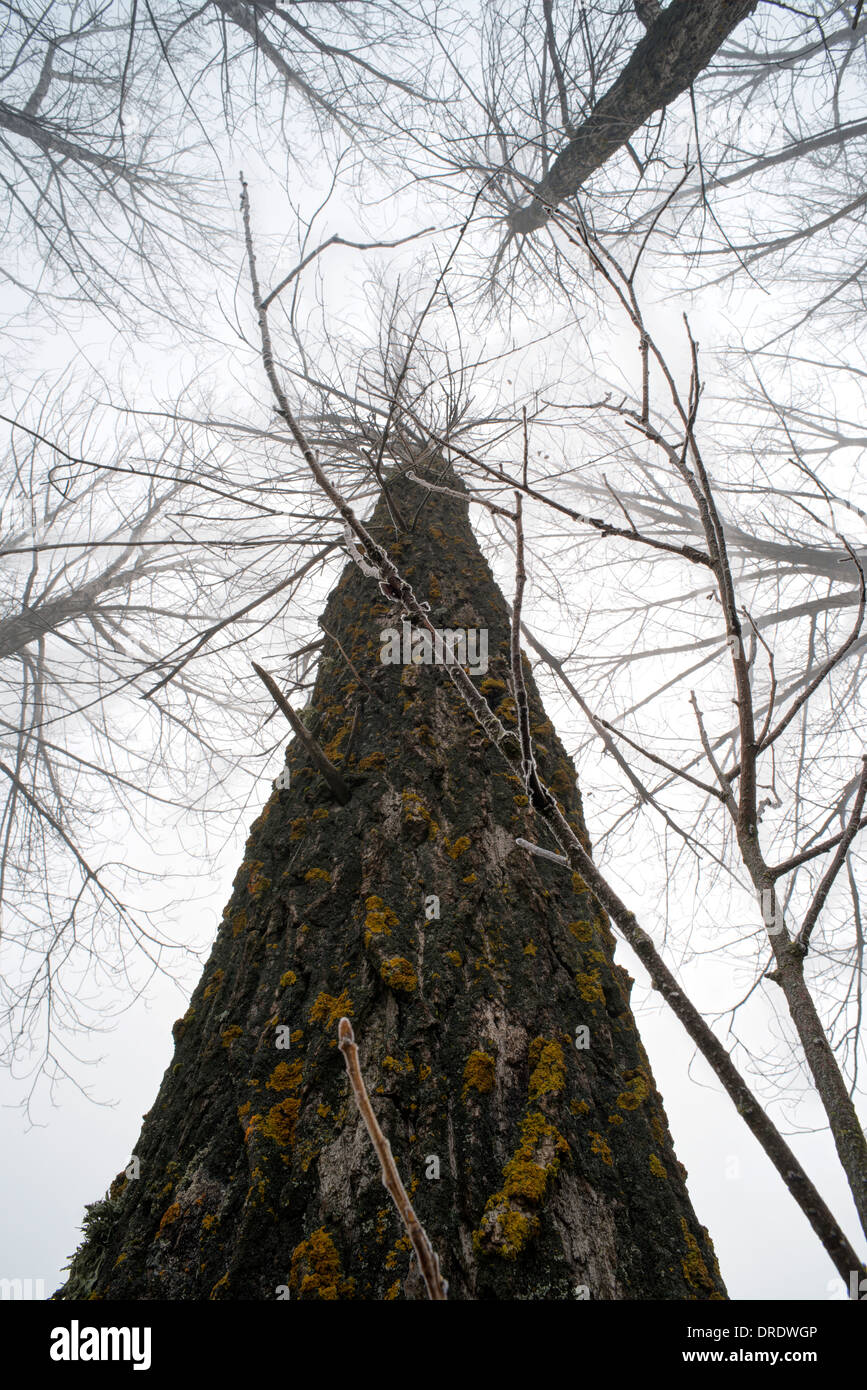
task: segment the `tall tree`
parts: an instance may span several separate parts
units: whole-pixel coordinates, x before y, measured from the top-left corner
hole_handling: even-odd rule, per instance
[[[287,769],[254,825],[210,959],[186,1014],[175,1024],[176,1051],[127,1171],[118,1175],[105,1202],[90,1207],[85,1238],[56,1297],[125,1299],[393,1299],[425,1297],[404,1234],[384,1195],[337,1050],[337,1021],[352,1019],[376,1111],[440,1258],[451,1299],[524,1299],[705,1299],[726,1297],[708,1235],[695,1216],[629,1002],[631,979],[614,961],[614,936],[583,880],[515,846],[516,837],[532,836],[532,810],[523,789],[436,665],[383,663],[396,608],[350,563],[329,600],[322,622],[330,637],[304,724],[351,791],[346,804],[335,798],[298,738],[287,749]],[[509,614],[457,496],[426,495],[403,477],[384,492],[369,527],[431,604],[431,620],[487,634],[490,662],[478,661],[478,688],[508,726],[517,718],[509,686]],[[573,770],[527,672],[539,769],[583,843],[588,841]],[[414,471],[461,491],[459,478],[436,459]],[[394,513],[413,519],[412,534],[394,535]]]
[[[497,286],[508,291],[517,312],[550,317],[550,304],[602,306],[598,284],[572,275],[574,238],[595,230],[606,242],[633,245],[649,276],[666,265],[667,257],[697,256],[712,276],[741,276],[746,261],[757,279],[798,264],[809,239],[811,255],[822,251],[822,277],[830,289],[814,305],[819,311],[837,303],[845,314],[861,261],[851,231],[863,202],[856,156],[863,125],[854,104],[864,55],[862,7],[821,0],[794,15],[792,8],[709,1],[701,6],[674,0],[663,9],[655,0],[613,7],[570,3],[504,6],[436,7],[436,23],[429,22],[427,6],[401,11],[401,33],[393,32],[389,8],[365,7],[364,30],[356,30],[351,8],[335,4],[302,25],[287,8],[271,4],[220,3],[202,8],[170,2],[132,15],[122,26],[102,27],[102,11],[89,11],[81,33],[60,21],[66,7],[52,6],[50,34],[42,20],[21,19],[20,56],[13,56],[4,75],[0,136],[14,223],[41,226],[33,211],[43,199],[51,213],[40,255],[54,267],[53,287],[93,301],[102,309],[128,303],[146,307],[135,265],[171,271],[160,290],[179,319],[181,301],[198,305],[205,299],[188,255],[167,256],[174,246],[187,252],[205,229],[209,265],[220,266],[224,221],[205,205],[204,161],[218,154],[210,138],[231,141],[234,153],[254,145],[255,163],[267,163],[286,137],[283,101],[292,112],[292,134],[297,137],[301,110],[307,125],[316,127],[316,151],[332,152],[335,187],[346,185],[350,163],[355,175],[364,152],[377,147],[377,177],[390,209],[397,206],[395,169],[424,177],[448,224],[471,196],[479,227],[494,225],[492,244],[473,237],[483,284],[489,288],[491,266]],[[8,725],[5,731],[30,758],[38,773],[49,770],[46,754],[56,752],[41,735],[45,705],[43,673],[57,646],[96,618],[93,652],[97,658],[98,709],[102,712],[105,672],[135,668],[135,682],[147,675],[146,698],[160,697],[183,672],[196,706],[214,707],[210,645],[229,626],[259,620],[259,606],[295,593],[295,575],[286,576],[284,535],[235,535],[236,515],[219,519],[224,531],[182,542],[219,552],[222,534],[265,558],[279,549],[279,581],[226,616],[221,611],[201,632],[173,599],[169,607],[173,622],[182,624],[182,642],[169,653],[161,642],[142,667],[136,656],[117,652],[121,634],[96,609],[117,608],[85,589],[80,598],[91,605],[83,614],[56,600],[56,579],[38,596],[41,611],[35,619],[28,602],[10,631],[14,641],[5,660],[17,679],[21,664],[21,710],[37,709],[36,733]],[[804,570],[835,586],[833,594],[789,602],[792,583],[786,584],[786,603],[760,612],[751,598],[747,619],[753,636],[742,679],[756,681],[756,653],[767,653],[770,679],[769,719],[782,666],[774,666],[769,638],[783,622],[810,617],[810,652],[800,683],[808,683],[822,639],[813,624],[840,606],[863,610],[863,589],[851,586],[857,556],[847,554],[848,571],[842,573],[830,547],[817,548],[802,537],[810,527],[803,521],[795,534],[779,530],[782,508],[773,508],[774,541],[757,532],[758,510],[754,505],[728,552],[749,572],[752,565],[776,585],[789,578],[788,569],[768,564],[783,557],[797,581]],[[585,488],[605,517],[593,519],[593,535],[632,540],[633,517],[657,530],[652,542],[666,564],[673,547],[684,551],[700,533],[701,507],[673,507],[658,467],[640,477],[650,491],[631,497],[606,473]],[[808,969],[812,974],[833,935],[833,955],[824,971],[835,986],[848,968],[849,940],[854,940],[855,961],[863,959],[863,930],[849,832],[863,827],[863,800],[855,777],[845,789],[846,798],[859,795],[850,819],[831,840],[811,834],[809,851],[787,856],[786,865],[819,873],[819,852],[835,851],[834,874],[846,863],[854,918],[847,938],[828,926],[824,941],[813,935]],[[27,792],[18,761],[10,759],[4,776],[10,798],[9,827],[29,833],[34,825],[45,840],[68,826],[68,819],[47,820]],[[856,966],[845,988],[846,1013],[835,1013],[833,1028],[839,1051],[855,1050],[861,1019],[860,973]],[[267,298],[269,302],[328,247],[373,246],[366,231],[361,243],[343,234],[313,237],[318,208],[300,248],[298,265]],[[587,614],[587,571],[553,543],[561,573],[543,559],[543,568],[563,595],[563,613],[571,606],[559,577],[581,572],[582,588],[574,607]],[[855,662],[861,660],[863,638],[856,636],[842,652],[854,669],[845,700],[834,713],[834,726],[848,725],[855,702]],[[796,830],[803,817],[802,770],[815,760],[805,724],[798,759],[798,793],[790,805]],[[790,194],[791,168],[813,169],[819,211],[813,216],[814,195],[805,195],[796,206]],[[815,469],[806,473],[830,510],[832,502],[857,512],[835,476],[832,488]],[[111,1228],[113,1203],[93,1211],[88,1244],[99,1264],[101,1236]],[[579,524],[592,524],[553,496],[540,498],[540,478],[529,491],[526,459],[523,491]],[[752,130],[764,127],[769,111],[779,116],[779,139],[769,139],[767,151],[752,148]],[[44,282],[28,274],[32,249],[22,240],[21,264],[15,282],[35,295]],[[39,532],[32,546],[16,545],[4,560],[16,584],[20,553],[42,552],[47,536]],[[309,363],[302,342],[301,316],[293,291],[289,322],[305,373]],[[701,637],[697,665],[703,666],[721,646],[721,633]],[[783,197],[743,199],[744,187],[758,188],[768,178]],[[570,694],[577,701],[594,695],[568,658],[572,672]],[[857,1126],[859,1180],[852,1185],[863,1205],[865,1167],[862,1134]],[[728,719],[723,733],[708,738],[712,753],[731,742],[739,732]],[[646,790],[622,754],[617,762],[640,801]],[[610,452],[610,403],[599,408],[605,453]],[[234,704],[238,683],[231,680],[224,710],[243,720],[247,712]],[[552,468],[552,493],[578,486],[557,467]],[[380,1052],[359,1027],[367,1073]],[[6,861],[18,872],[26,861],[8,835]],[[382,450],[368,451],[371,477],[381,484]],[[281,663],[291,644],[272,627],[269,635]],[[334,547],[334,540],[315,535],[301,544],[326,542],[311,564],[318,564]],[[271,492],[271,469],[250,485],[262,499]],[[219,593],[231,586],[233,563],[223,554]],[[831,158],[838,178],[832,200],[826,192],[826,163]],[[468,317],[469,298],[451,289],[450,306],[463,299],[455,321]],[[189,678],[191,662],[209,662],[208,674],[198,683]],[[650,379],[644,371],[641,419],[647,424]],[[833,120],[820,119],[824,97],[833,87]],[[51,793],[68,818],[70,802],[52,782]],[[763,959],[756,981],[780,979]],[[149,567],[136,559],[135,579],[146,587]],[[94,188],[102,216],[86,220]],[[125,248],[121,264],[105,254],[108,244]],[[571,439],[575,437],[575,408],[564,405]],[[858,1257],[843,1254],[838,1240],[835,1253],[851,1271]],[[361,715],[346,737],[352,747],[361,735]],[[787,516],[804,507],[801,495],[786,502]],[[836,799],[831,815],[845,818],[847,799]],[[608,721],[606,737],[610,752],[620,731]],[[60,950],[66,942],[50,920],[50,938]],[[645,756],[644,744],[632,737],[630,755]],[[754,809],[757,823],[771,802],[763,797]],[[644,464],[629,448],[622,456],[638,469]],[[643,638],[635,660],[654,656]],[[673,882],[659,854],[660,873],[670,891]],[[698,924],[690,916],[688,941],[693,948]],[[615,924],[623,930],[617,910],[602,896]],[[304,644],[295,658],[322,646],[319,641]],[[830,880],[822,877],[817,900],[826,898]],[[198,569],[189,565],[191,582],[200,594]],[[200,476],[192,483],[184,467],[184,487],[203,487]],[[619,605],[608,582],[606,600],[617,612]],[[631,653],[616,660],[641,671]],[[720,796],[711,788],[710,808],[720,810]],[[207,120],[218,106],[227,124]],[[287,140],[289,158],[305,141]],[[520,412],[510,411],[511,428],[520,429]],[[778,798],[779,763],[775,761],[773,796]],[[391,493],[391,520],[398,518],[396,493]],[[36,629],[39,622],[47,623],[47,646]],[[780,679],[780,694],[794,695],[795,689]],[[550,661],[550,654],[528,634],[528,641]],[[563,661],[554,657],[551,668],[562,678]],[[23,189],[33,189],[32,204],[21,200]],[[132,607],[123,617],[125,645]],[[269,449],[265,431],[260,431],[264,458]],[[806,1042],[817,1043],[817,1033],[810,1025]],[[264,509],[264,500],[256,504],[261,516],[278,514]],[[598,670],[594,651],[585,669]],[[655,251],[656,233],[662,234],[662,253]],[[478,288],[468,273],[462,288]],[[643,361],[647,365],[647,338],[642,334]],[[200,1040],[206,1053],[212,1039],[207,1033]],[[777,1169],[791,1176],[787,1157]],[[773,758],[781,758],[783,740],[774,747]],[[828,809],[819,799],[817,822]],[[782,208],[783,225],[769,212]],[[132,231],[128,246],[123,232],[128,221]],[[74,58],[60,66],[62,49]],[[857,1056],[853,1057],[852,1080],[857,1082]],[[598,797],[601,779],[589,778]],[[665,826],[677,829],[665,809]],[[57,998],[54,977],[48,997]],[[738,478],[739,496],[749,494]],[[766,495],[775,498],[779,480]],[[272,730],[278,716],[269,708]],[[735,776],[744,781],[737,758]],[[715,1043],[727,1063],[729,1052]],[[159,556],[151,550],[151,571]],[[540,389],[550,395],[549,378]],[[286,1101],[297,1099],[290,1086]],[[497,483],[513,485],[502,474]],[[507,300],[493,298],[499,309]],[[202,421],[185,421],[193,429]],[[445,620],[456,621],[449,608]]]

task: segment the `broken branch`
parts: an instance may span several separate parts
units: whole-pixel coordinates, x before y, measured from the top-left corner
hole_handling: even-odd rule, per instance
[[[280,690],[273,678],[259,665],[253,661],[253,668],[290,724],[295,733],[304,745],[318,769],[341,805],[347,804],[351,795],[350,789],[339,772],[328,759],[313,736],[304,725]]]
[[[350,1084],[357,1104],[381,1165],[383,1183],[393,1201],[413,1247],[429,1298],[434,1301],[447,1301],[447,1285],[440,1272],[439,1260],[416,1214],[398,1173],[389,1142],[382,1133],[366,1090],[358,1059],[358,1049],[350,1021],[344,1016],[338,1023],[338,1046],[343,1055]]]

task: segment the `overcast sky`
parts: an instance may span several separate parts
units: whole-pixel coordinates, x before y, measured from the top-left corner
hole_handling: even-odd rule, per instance
[[[38,1280],[48,1295],[62,1280],[62,1267],[76,1247],[85,1203],[99,1200],[130,1156],[173,1050],[171,1023],[181,1015],[200,971],[188,960],[177,985],[157,976],[105,1034],[71,1040],[73,1080],[37,1094],[29,1123],[20,1108],[27,1078],[0,1073],[0,1278]],[[191,256],[178,263],[200,307],[196,336],[144,316],[141,332],[119,332],[94,311],[76,309],[22,315],[22,300],[11,287],[5,372],[11,399],[43,402],[62,381],[73,381],[88,448],[97,452],[116,426],[113,408],[126,399],[139,412],[170,405],[185,390],[190,411],[209,398],[220,417],[259,423],[268,414],[259,360],[243,337],[252,330],[240,238],[222,276]],[[638,979],[632,1000],[698,1216],[710,1231],[731,1298],[844,1299],[846,1293],[806,1220],[672,1015],[647,991],[642,969],[621,941],[616,958]],[[612,882],[656,940],[666,939],[667,959],[724,1036],[726,1011],[750,987],[752,962],[723,955],[719,926],[747,934],[757,929],[755,907],[742,883],[698,889],[688,875],[671,883],[646,817],[619,827],[612,792],[618,777],[576,710],[551,694],[539,671],[549,712],[577,764],[589,831]],[[202,830],[199,774],[190,768],[190,811],[151,812],[132,826],[108,813],[87,830],[98,862],[128,853],[163,879],[139,891],[138,902],[180,940],[206,955],[228,898],[249,827],[266,799],[283,754],[266,758],[262,698],[248,687],[225,734],[244,763],[236,776],[211,791],[215,819],[207,837]],[[600,322],[577,301],[554,317],[531,304],[493,319],[467,313],[460,332],[467,358],[484,362],[473,381],[475,399],[515,413],[534,394],[585,402],[609,382],[636,383],[636,331],[615,313]],[[678,371],[688,360],[681,315],[688,308],[707,371],[707,445],[722,470],[724,432],[738,427],[729,347],[775,322],[776,307],[758,279],[691,291],[681,263],[662,261],[640,286],[655,333]],[[632,594],[662,592],[674,571],[656,567],[649,582],[641,561],[608,572],[604,557],[585,571],[565,548],[550,516],[528,506],[525,523],[542,559],[531,563],[525,619],[553,649],[563,654],[580,631],[587,663],[616,657],[620,618]],[[376,299],[383,285],[406,284],[418,247],[375,256],[335,247],[305,278],[298,320],[316,350],[316,371],[348,370],[357,344],[377,342]],[[231,146],[214,132],[215,193],[221,225],[230,224],[237,201],[236,171],[243,156],[268,283],[298,257],[293,206],[312,212],[329,191],[325,165],[289,177],[271,162],[251,123]],[[425,191],[408,186],[396,197],[371,173],[362,187],[348,179],[332,198],[315,236],[394,237],[421,230],[434,216]],[[772,1114],[856,1247],[862,1249],[855,1211],[817,1105],[796,1077],[784,1105],[772,1103]],[[766,1058],[792,1062],[794,1032],[767,984],[738,1017],[738,1033]],[[554,413],[533,437],[537,455],[580,468],[618,468],[615,448],[607,464],[600,446]],[[840,417],[859,415],[863,387],[803,363],[794,368],[788,387]],[[266,641],[287,650],[309,633],[340,565],[336,556],[328,573],[307,585]],[[601,714],[644,698],[668,670],[665,656],[625,675]],[[473,511],[483,546],[508,598],[513,563],[487,516]],[[151,730],[142,706],[120,708],[116,732],[132,747]],[[827,483],[857,488],[855,446],[828,459]],[[439,241],[420,278],[423,290],[454,236]],[[849,728],[840,755],[858,757],[864,732]],[[683,716],[681,690],[664,711],[676,727]],[[577,506],[576,478],[568,478],[558,496]],[[846,360],[846,334],[822,347]],[[297,126],[299,145],[311,143],[309,122]],[[750,509],[752,501],[732,498],[725,507]],[[288,359],[297,350],[288,334],[282,342]],[[468,236],[467,266],[479,251]],[[695,639],[670,629],[671,641]],[[255,467],[236,449],[239,467]],[[252,641],[245,662],[262,652]],[[645,640],[657,640],[649,619]]]

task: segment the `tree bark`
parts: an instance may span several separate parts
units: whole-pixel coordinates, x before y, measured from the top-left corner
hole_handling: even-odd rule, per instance
[[[314,737],[353,791],[347,805],[338,804],[297,739],[289,748],[290,788],[274,791],[254,825],[214,947],[188,1011],[174,1026],[175,1054],[136,1147],[140,1176],[117,1175],[106,1200],[90,1208],[84,1240],[56,1297],[148,1300],[417,1299],[426,1295],[349,1089],[336,1035],[340,1016],[353,1020],[369,1095],[416,1211],[441,1262],[452,1300],[725,1299],[709,1236],[696,1218],[629,1002],[631,978],[614,960],[614,936],[582,879],[515,846],[515,837],[538,838],[538,824],[518,779],[489,742],[444,674],[429,665],[383,665],[381,631],[401,622],[354,563],[348,563],[322,618],[354,666],[328,641],[312,698]],[[406,516],[419,512],[413,535],[395,538],[384,499],[369,526],[430,606],[435,627],[487,629],[491,668],[476,678],[482,693],[510,728],[516,719],[508,687],[509,623],[506,605],[471,530],[464,500],[423,491],[403,479],[389,484]],[[538,767],[571,825],[589,848],[575,774],[526,671]],[[439,468],[435,478],[462,492],[459,478]]]

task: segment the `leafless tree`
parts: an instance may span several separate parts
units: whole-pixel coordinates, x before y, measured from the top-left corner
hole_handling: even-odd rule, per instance
[[[47,290],[63,313],[82,300],[104,312],[152,313],[155,300],[170,312],[178,310],[185,289],[184,272],[178,273],[178,249],[189,246],[206,259],[218,229],[209,208],[211,180],[193,158],[203,133],[180,132],[176,124],[182,106],[170,71],[136,20],[110,2],[5,8],[0,86],[0,179],[5,197],[5,250],[3,270],[9,303],[25,311],[35,295],[48,305]]]
[[[7,192],[7,234],[18,250],[4,272],[27,299],[53,282],[56,294],[117,311],[180,314],[202,289],[193,267],[224,265],[230,227],[223,175],[252,155],[288,170],[309,167],[306,152],[344,170],[364,199],[373,172],[425,180],[448,222],[483,187],[499,269],[555,272],[561,247],[548,211],[562,204],[613,238],[640,232],[664,214],[660,265],[686,256],[706,279],[749,274],[761,285],[819,280],[810,308],[850,316],[858,301],[863,122],[856,105],[863,80],[866,19],[838,0],[817,0],[805,7],[672,0],[667,6],[579,5],[576,0],[472,6],[331,5],[307,14],[266,0],[225,0],[204,7],[171,0],[129,12],[111,3],[10,10],[6,19],[0,119],[0,173]],[[772,135],[755,150],[749,132],[760,127]]]
[[[713,281],[754,285],[760,294],[774,292],[775,333],[813,316],[851,325],[860,308],[859,288],[863,257],[863,122],[859,99],[864,82],[866,18],[854,5],[824,0],[801,7],[753,3],[586,6],[567,0],[541,0],[537,6],[490,4],[437,36],[440,51],[458,83],[448,103],[435,111],[436,135],[424,142],[391,143],[416,175],[445,190],[451,208],[484,187],[496,249],[493,259],[498,285],[520,302],[557,276],[564,245],[550,214],[559,207],[607,238],[628,239],[656,226],[667,235],[656,243],[655,261],[667,284],[677,278],[676,266],[690,264],[690,287]],[[806,309],[797,294],[806,282],[815,287]]]
[[[2,506],[0,660],[4,697],[0,731],[3,808],[0,824],[0,899],[4,905],[2,1028],[6,1061],[35,1078],[79,1077],[71,1035],[122,1009],[150,975],[194,944],[156,924],[170,905],[170,876],[154,873],[152,852],[174,819],[198,816],[205,837],[237,816],[283,732],[263,727],[258,745],[239,738],[236,684],[248,666],[237,644],[269,626],[280,651],[280,676],[301,691],[322,637],[292,654],[291,623],[281,624],[300,582],[320,569],[333,551],[314,510],[295,508],[264,462],[259,481],[241,477],[202,427],[195,431],[208,459],[196,455],[191,431],[178,419],[166,431],[123,414],[110,441],[104,418],[80,411],[75,382],[37,408],[30,401],[9,418]],[[281,556],[282,575],[274,582],[274,554]]]
[[[57,1038],[93,1021],[66,983],[83,972],[122,984],[134,941],[146,972],[179,950],[126,893],[145,860],[107,861],[108,817],[123,813],[138,846],[149,817],[237,815],[284,730],[249,725],[250,636],[284,696],[305,691],[312,659],[343,660],[311,624],[303,595],[336,565],[366,503],[426,448],[443,451],[465,473],[494,561],[522,573],[515,625],[585,723],[574,739],[583,759],[604,749],[616,800],[595,828],[598,866],[567,836],[534,776],[528,739],[511,752],[558,849],[587,875],[654,982],[774,1147],[780,1135],[728,1067],[736,1057],[766,1098],[792,1100],[804,1079],[820,1098],[862,1218],[866,1156],[854,1109],[862,1047],[864,780],[859,725],[867,541],[849,464],[862,445],[858,367],[850,362],[840,410],[824,394],[861,304],[864,123],[857,105],[867,19],[854,5],[572,3],[299,7],[223,0],[135,8],[66,4],[7,12],[0,108],[0,173],[7,191],[7,276],[20,305],[74,327],[82,307],[144,319],[158,309],[195,351],[190,312],[230,304],[237,261],[225,187],[242,155],[309,185],[276,210],[281,248],[257,305],[261,329],[285,314],[278,347],[265,347],[272,387],[300,386],[297,409],[264,401],[241,330],[223,346],[247,404],[192,392],[161,412],[136,401],[91,415],[89,387],[70,405],[11,408],[2,549],[5,813],[0,864],[5,941],[17,960],[3,1000],[12,1056],[60,1077],[73,1070]],[[735,365],[710,421],[696,341],[686,332],[686,367],[659,346],[641,303],[714,282],[773,301]],[[394,249],[418,240],[419,264],[397,284],[383,277],[381,341],[372,345],[321,295],[327,330],[313,340],[307,286],[336,253]],[[612,885],[611,865],[637,824],[658,828],[662,907],[650,942]],[[728,1000],[726,1047],[662,960],[669,948],[688,960],[711,948],[742,972],[742,997]],[[776,984],[795,1038],[773,1047],[748,1008]],[[606,377],[596,345],[623,311],[632,356]],[[509,338],[540,349],[532,386],[513,386],[524,366]],[[378,200],[399,225],[377,235],[358,225]],[[326,457],[336,484],[327,494],[305,451]],[[402,575],[373,552],[378,582],[401,589]],[[821,362],[808,334],[823,325],[837,336]],[[681,707],[694,689],[693,736],[684,739]],[[732,928],[722,945],[705,934],[722,913]],[[303,202],[303,228],[288,257],[286,234]],[[700,909],[678,918],[676,898],[693,893]],[[423,188],[423,219],[404,190]]]
[[[228,0],[213,4],[163,3],[129,9],[110,0],[65,0],[46,6],[7,7],[0,42],[0,184],[6,196],[4,273],[10,303],[24,312],[34,297],[68,315],[72,305],[83,301],[103,314],[140,324],[158,312],[189,324],[207,276],[222,266],[230,227],[221,164],[247,155],[305,164],[297,133],[306,126],[318,152],[331,145],[331,158],[375,136],[384,97],[393,102],[392,121],[404,120],[406,102],[425,103],[422,49],[409,64],[406,57],[407,22],[382,5],[326,7],[313,18],[273,4]],[[362,48],[390,62],[400,51],[399,72],[390,73],[360,52]]]
[[[846,830],[806,859],[828,850],[837,850],[796,938],[790,940],[774,890],[775,879],[796,865],[768,867],[758,847],[755,761],[767,737],[773,743],[792,720],[790,711],[772,728],[769,719],[755,736],[750,669],[722,531],[694,429],[700,386],[695,351],[688,402],[683,400],[641,318],[636,299],[626,291],[624,301],[637,318],[648,347],[667,382],[685,437],[674,447],[650,424],[648,409],[634,414],[639,428],[678,459],[680,472],[706,522],[705,549],[682,557],[702,566],[716,579],[731,640],[732,658],[740,705],[741,765],[724,773],[710,747],[701,710],[696,707],[701,747],[717,778],[716,787],[686,772],[687,780],[731,810],[744,863],[759,892],[769,893],[772,912],[766,921],[781,983],[836,1141],[838,1152],[862,1218],[867,1166],[864,1137],[804,979],[802,958],[832,879],[861,822],[867,788],[867,759]],[[734,1101],[841,1269],[853,1253],[826,1208],[733,1065],[729,1054],[701,1017],[630,908],[624,904],[564,816],[554,794],[538,780],[527,711],[520,640],[526,571],[521,495],[530,489],[526,443],[523,474],[515,480],[514,512],[495,507],[496,519],[507,516],[515,529],[517,587],[513,615],[511,695],[514,701],[516,728],[506,728],[459,665],[446,670],[490,740],[521,779],[532,805],[562,853],[562,863],[578,871],[626,938],[658,989]],[[434,632],[427,603],[415,592],[384,546],[373,539],[322,461],[288,399],[267,313],[270,296],[262,283],[256,255],[247,185],[243,186],[242,207],[253,302],[260,333],[262,365],[278,411],[317,485],[345,524],[351,553],[416,628]],[[408,354],[394,384],[387,425],[405,412],[414,420],[411,391],[407,403]],[[625,536],[641,546],[646,540],[627,518]],[[607,279],[617,288],[617,277],[588,243]],[[395,516],[395,532],[410,540],[411,527]],[[426,303],[410,340],[415,340],[434,300]],[[434,437],[428,445],[447,452],[451,444]],[[867,602],[863,575],[859,628]],[[731,788],[738,782],[739,805]]]

